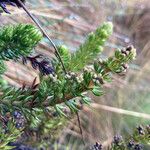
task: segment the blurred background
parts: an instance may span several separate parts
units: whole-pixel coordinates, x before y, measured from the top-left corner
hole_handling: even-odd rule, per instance
[[[113,83],[109,84],[104,87],[106,92],[103,96],[99,98],[93,97],[94,102],[91,107],[85,107],[81,113],[80,111],[80,116],[83,132],[84,139],[88,148],[97,141],[103,143],[104,147],[107,147],[115,134],[119,134],[128,135],[132,133],[132,129],[141,124],[145,125],[150,123],[150,46],[150,0],[71,0],[27,0],[27,6],[32,14],[38,19],[40,23],[46,30],[55,43],[57,45],[66,44],[72,52],[76,50],[80,44],[84,41],[88,33],[96,29],[96,27],[105,21],[111,21],[114,25],[114,32],[107,43],[106,42],[105,50],[101,56],[104,57],[112,55],[115,49],[119,47],[123,47],[131,44],[135,46],[138,54],[136,60],[130,64],[130,68],[125,76],[120,77],[116,76],[113,77]],[[66,149],[70,150],[86,149],[83,144],[76,117],[74,117],[61,132],[58,139],[55,142],[54,149]],[[20,87],[23,83],[30,84],[38,73],[29,66],[23,66],[21,62],[6,62],[9,68],[3,77],[11,84]],[[11,15],[3,14],[5,15],[0,16],[0,27],[7,24],[26,23],[33,23],[28,16],[20,9],[9,7],[10,10],[13,10]],[[54,51],[45,38],[35,50],[35,53],[41,53],[51,58]]]

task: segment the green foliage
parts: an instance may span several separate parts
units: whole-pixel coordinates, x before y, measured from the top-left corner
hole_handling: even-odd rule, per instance
[[[82,44],[76,52],[72,54],[70,62],[69,69],[72,71],[78,71],[82,69],[83,69],[83,67],[91,62],[97,55],[103,51],[103,47],[105,43],[108,38],[112,33],[113,27],[112,23],[108,22],[104,22],[95,32],[89,34],[89,35],[86,40],[85,43]]]
[[[17,109],[21,110],[27,107],[28,107],[29,110],[30,108],[30,103],[27,103],[32,100],[34,95],[32,94],[33,90],[29,89],[31,88],[25,89],[19,88],[19,89],[12,87],[8,87],[3,89],[2,90],[3,94],[0,95],[0,100],[1,104],[0,106],[1,110],[5,109],[9,111],[13,111],[13,110]]]
[[[25,131],[37,129],[41,135],[48,134],[61,126],[65,124],[66,120],[78,112],[84,104],[90,105],[91,101],[90,97],[84,93],[91,92],[96,96],[101,96],[103,93],[103,84],[111,81],[112,75],[114,73],[120,74],[125,72],[127,68],[127,63],[129,63],[135,58],[136,54],[135,48],[131,46],[121,50],[116,50],[115,55],[105,60],[96,60],[98,54],[102,51],[102,47],[109,36],[112,32],[112,24],[108,22],[99,27],[95,32],[90,34],[87,39],[85,43],[81,45],[79,49],[75,53],[71,54],[66,46],[62,46],[58,47],[61,56],[64,64],[68,71],[65,75],[63,69],[60,65],[60,62],[54,58],[52,61],[53,66],[52,70],[47,66],[49,61],[37,61],[37,58],[40,59],[39,55],[34,57],[30,57],[28,56],[32,51],[32,50],[41,39],[42,37],[41,33],[32,25],[20,24],[16,26],[9,26],[5,27],[0,30],[0,45],[1,73],[4,73],[4,68],[3,60],[15,59],[19,59],[21,57],[26,57],[32,61],[32,65],[36,70],[36,64],[43,72],[48,68],[48,73],[44,74],[40,74],[40,82],[36,84],[36,78],[30,86],[23,86],[19,88],[13,87],[9,85],[1,89],[0,100],[0,113],[5,115],[5,112],[9,112],[11,114],[17,110],[23,114],[26,120],[25,127]],[[47,77],[43,76],[47,74]]]
[[[6,70],[6,68],[4,63],[1,59],[0,62],[0,76],[2,73],[3,75]]]
[[[57,63],[54,59],[54,66],[55,74],[51,74],[46,78],[42,77],[39,86],[33,84],[32,87],[16,89],[11,87],[4,89],[3,94],[1,98],[2,107],[6,106],[9,110],[13,108],[16,109],[23,109],[42,108],[50,106],[55,106],[56,109],[61,111],[61,107],[59,107],[59,104],[63,103],[70,108],[71,112],[77,112],[79,105],[75,102],[76,98],[80,98],[84,102],[82,93],[86,91],[92,91],[94,95],[98,96],[102,95],[102,86],[105,82],[109,82],[111,78],[111,73],[119,73],[124,72],[127,68],[125,64],[135,58],[135,50],[132,46],[123,50],[125,51],[117,50],[114,56],[102,61],[95,61],[93,65],[85,67],[81,73],[68,72],[65,76],[60,70],[63,69],[59,67],[59,62]],[[67,65],[67,61],[70,57],[68,50],[64,47],[60,47],[59,49],[61,53],[63,59]],[[126,55],[123,54],[126,53]]]
[[[24,56],[28,56],[32,51],[33,49],[40,40],[41,40],[42,36],[41,32],[34,26],[33,25],[25,24],[20,24],[13,26],[15,25],[6,26],[0,29],[0,59],[2,60],[6,60],[19,58]]]
[[[69,68],[70,61],[71,59],[71,55],[68,48],[64,45],[62,45],[58,47],[59,52],[62,57],[64,64],[66,68]]]
[[[17,109],[26,111],[28,109],[29,111],[35,108],[43,109],[50,106],[55,108],[60,114],[66,116],[63,112],[62,109],[64,109],[64,104],[73,112],[77,112],[80,107],[77,101],[75,101],[79,99],[84,103],[88,103],[88,101],[85,101],[87,96],[83,94],[84,92],[91,91],[94,95],[99,96],[103,95],[102,85],[106,83],[106,82],[110,82],[112,73],[120,73],[125,72],[126,68],[127,70],[126,63],[128,61],[123,61],[126,60],[130,61],[135,57],[129,57],[135,55],[135,49],[132,47],[127,55],[124,55],[125,59],[120,59],[116,58],[116,55],[107,59],[102,61],[102,60],[95,61],[93,66],[89,66],[85,67],[81,73],[68,72],[65,76],[62,72],[57,74],[57,72],[60,72],[60,68],[57,68],[57,64],[55,70],[55,74],[50,74],[47,78],[43,77],[41,78],[41,82],[37,85],[34,80],[33,83],[31,87],[25,87],[18,89],[10,87],[3,89],[3,93],[0,97],[1,101],[1,109],[6,108],[9,110],[13,110]],[[128,52],[128,48],[124,51]],[[63,104],[63,106],[59,105]],[[120,53],[122,53],[121,50]]]
[[[1,121],[0,124],[0,149],[3,150],[9,150],[13,148],[14,148],[14,147],[7,145],[11,142],[15,142],[21,135],[21,131],[16,128],[13,123],[13,120],[11,120],[6,124],[8,125],[4,127],[4,123],[3,125]]]

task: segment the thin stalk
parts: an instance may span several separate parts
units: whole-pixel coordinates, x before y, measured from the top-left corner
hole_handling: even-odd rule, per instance
[[[76,112],[78,124],[79,125],[80,133],[82,137],[82,141],[85,146],[84,135],[83,137],[83,132],[80,119],[79,114],[80,113]]]
[[[54,48],[56,57],[58,58],[60,62],[65,73],[66,75],[67,72],[61,57],[56,46],[52,40],[43,28],[36,19],[29,11],[21,0],[17,0],[17,1],[27,14],[39,28],[45,37],[49,40],[53,47]]]

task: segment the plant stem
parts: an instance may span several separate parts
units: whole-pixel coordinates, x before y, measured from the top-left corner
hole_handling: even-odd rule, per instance
[[[80,113],[76,112],[78,124],[79,124],[80,133],[82,137],[83,144],[85,145],[84,136],[83,137],[83,132],[80,119],[79,114]]]
[[[39,28],[45,37],[49,40],[53,47],[54,48],[56,57],[58,58],[61,64],[65,74],[68,72],[66,70],[63,62],[60,55],[56,46],[52,40],[43,28],[38,22],[36,19],[29,11],[26,7],[21,0],[17,0],[17,1],[24,10],[33,21]]]

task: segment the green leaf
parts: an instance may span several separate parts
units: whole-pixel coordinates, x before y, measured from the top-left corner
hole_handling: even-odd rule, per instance
[[[61,116],[67,117],[65,113],[64,113],[62,109],[64,108],[59,105],[55,105],[54,107],[57,113]]]
[[[81,98],[82,102],[88,105],[90,105],[91,101],[91,98],[90,98],[86,96],[85,96]]]
[[[94,89],[93,87],[92,91],[95,96],[99,96],[103,95],[103,92],[99,86],[94,86]]]

